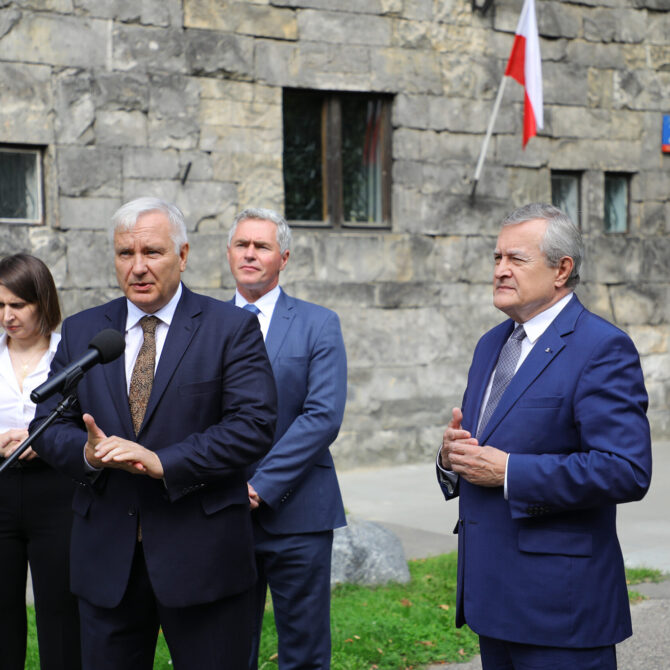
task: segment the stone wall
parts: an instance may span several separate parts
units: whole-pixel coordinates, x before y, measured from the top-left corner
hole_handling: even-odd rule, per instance
[[[628,331],[639,346],[651,399],[650,416],[655,437],[670,437],[670,279],[670,156],[660,154],[660,127],[670,85],[670,0],[536,0],[544,68],[545,129],[521,151],[522,87],[509,82],[474,205],[469,204],[470,183],[523,0],[498,0],[488,14],[473,13],[470,0],[73,0],[0,0],[0,142],[45,147],[45,226],[0,225],[0,253],[29,250],[46,260],[55,275],[67,314],[117,296],[106,229],[110,214],[124,201],[140,195],[156,195],[177,202],[188,219],[192,249],[185,281],[193,288],[225,299],[233,293],[225,256],[225,233],[236,210],[253,204],[283,209],[281,87],[393,93],[393,215],[391,231],[295,230],[295,245],[283,284],[292,294],[333,307],[341,316],[349,357],[349,395],[345,422],[334,452],[340,467],[432,459],[451,408],[459,403],[471,354],[479,334],[502,318],[491,305],[491,256],[499,220],[511,209],[530,200],[549,200],[551,169],[583,170],[582,219],[589,254],[579,295],[588,306]],[[603,172],[631,172],[631,230],[625,235],[603,234]]]

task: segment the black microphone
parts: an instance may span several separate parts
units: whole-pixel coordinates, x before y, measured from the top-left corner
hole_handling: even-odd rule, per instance
[[[86,371],[98,363],[108,363],[119,357],[125,349],[125,338],[119,331],[112,329],[105,329],[96,334],[89,343],[87,352],[77,360],[47,379],[44,383],[33,390],[30,395],[31,400],[36,404],[43,401],[72,383],[76,384]]]

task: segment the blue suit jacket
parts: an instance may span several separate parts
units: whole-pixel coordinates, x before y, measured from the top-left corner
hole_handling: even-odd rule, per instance
[[[53,424],[36,446],[40,455],[58,469],[67,473],[81,484],[75,494],[71,552],[71,585],[74,593],[103,608],[118,605],[125,591],[136,543],[137,513],[141,519],[146,564],[156,596],[165,606],[180,607],[213,601],[250,588],[255,579],[252,537],[245,473],[245,468],[265,453],[271,445],[276,417],[276,395],[274,382],[256,318],[223,302],[193,293],[184,287],[159,360],[147,411],[139,435],[135,438],[129,409],[123,356],[108,364],[92,367],[77,386],[81,412],[70,412]],[[158,453],[165,472],[164,481],[104,468],[94,482],[85,468],[83,450],[87,437],[80,414],[90,412],[103,432],[136,441]],[[86,351],[90,338],[106,327],[124,332],[127,312],[125,297],[67,318],[62,325],[62,338],[51,368],[55,372]],[[56,403],[56,396],[38,407],[35,422],[39,422]]]
[[[614,644],[632,634],[622,555],[616,533],[616,504],[643,498],[650,484],[651,466],[650,432],[646,417],[647,397],[637,352],[627,334],[586,310],[574,296],[536,343],[507,388],[479,441],[510,453],[507,472],[508,500],[504,499],[503,488],[477,487],[460,478],[456,491],[450,495],[444,485],[445,498],[460,494],[457,626],[467,622],[476,633],[500,639],[543,646],[588,647]],[[476,348],[463,401],[463,427],[474,435],[485,390],[502,347],[515,325],[510,319],[483,335]]]
[[[290,297],[281,291],[275,307],[265,342],[278,390],[278,418],[274,444],[270,452],[248,472],[250,483],[265,502],[255,513],[258,521],[268,532],[279,534],[314,532],[332,529],[346,524],[340,491],[329,447],[338,435],[345,407],[347,384],[347,366],[345,349],[337,314],[329,309]]]

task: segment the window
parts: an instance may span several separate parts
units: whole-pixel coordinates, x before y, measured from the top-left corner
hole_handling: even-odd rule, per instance
[[[284,147],[283,160],[286,218],[294,222],[302,222],[310,225],[338,227],[389,227],[391,219],[391,97],[371,94],[321,92],[286,88],[283,93]]]
[[[29,223],[42,223],[42,192],[41,151],[34,149],[27,149],[4,146],[0,148],[0,222]]]
[[[561,171],[551,171],[551,190],[552,204],[560,209],[569,216],[573,223],[581,229],[580,205],[581,197],[581,172]]]
[[[604,190],[604,224],[605,232],[610,233],[624,233],[628,231],[628,215],[630,175],[622,173],[605,173]]]

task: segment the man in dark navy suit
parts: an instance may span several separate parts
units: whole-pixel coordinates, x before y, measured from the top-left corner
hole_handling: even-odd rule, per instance
[[[648,401],[638,354],[628,335],[585,309],[575,295],[583,252],[581,234],[567,216],[551,205],[535,203],[517,209],[502,222],[494,255],[494,305],[510,318],[482,336],[475,350],[461,408],[455,408],[441,447],[437,473],[446,499],[459,495],[457,626],[466,623],[480,636],[483,670],[613,670],[616,666],[615,644],[632,634],[623,559],[616,532],[616,504],[641,499],[649,488],[651,473],[650,433],[646,413]]]
[[[83,352],[95,333],[110,327],[126,334],[125,355],[110,363],[91,368],[78,385],[79,412],[71,411],[52,425],[36,447],[43,458],[81,483],[75,494],[71,560],[73,590],[80,602],[84,667],[89,670],[151,670],[160,625],[176,668],[186,670],[246,669],[251,646],[252,588],[256,578],[245,468],[266,454],[272,442],[276,418],[276,389],[257,319],[229,304],[190,292],[181,282],[189,250],[182,213],[173,205],[153,198],[139,198],[121,207],[113,217],[115,269],[124,297],[65,319],[60,345],[51,367],[54,374]],[[36,421],[40,421],[59,400],[55,397],[39,406]]]
[[[279,642],[278,661],[280,670],[325,670],[330,667],[330,576],[333,529],[346,524],[339,487],[329,447],[338,435],[345,406],[347,378],[346,355],[338,317],[332,310],[288,296],[279,286],[279,276],[289,260],[291,232],[284,219],[275,212],[265,209],[246,209],[237,216],[229,235],[228,260],[237,286],[235,304],[257,314],[264,336],[278,391],[278,420],[275,441],[270,452],[249,470],[248,491],[253,520],[259,578],[256,588],[256,626],[250,668],[256,668],[267,584],[271,591]]]

